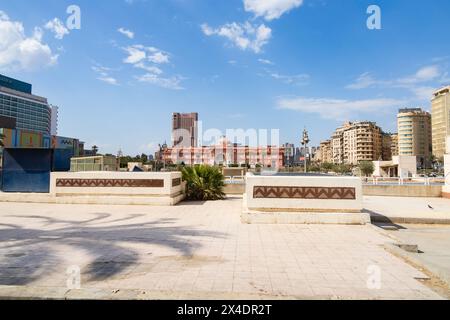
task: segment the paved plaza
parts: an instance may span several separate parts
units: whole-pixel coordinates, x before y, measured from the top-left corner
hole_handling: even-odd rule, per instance
[[[418,280],[427,276],[384,250],[383,244],[393,240],[370,226],[296,225],[255,225],[241,224],[242,199],[238,197],[216,202],[184,202],[174,207],[72,205],[10,203],[0,203],[0,297],[68,298],[133,298],[142,299],[165,298],[193,298],[206,299],[225,298],[342,299],[440,299],[438,295]],[[78,267],[81,271],[81,290],[67,288],[68,277]]]

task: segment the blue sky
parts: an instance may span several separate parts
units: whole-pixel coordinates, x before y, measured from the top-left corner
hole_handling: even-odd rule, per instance
[[[223,130],[236,128],[280,129],[281,142],[294,142],[297,146],[304,126],[308,127],[313,145],[329,137],[333,130],[345,120],[374,120],[386,131],[396,132],[396,112],[399,107],[421,107],[430,110],[430,95],[433,89],[449,84],[450,43],[448,39],[450,2],[446,0],[421,1],[399,0],[215,0],[117,0],[111,1],[63,0],[0,0],[0,73],[32,83],[35,94],[48,97],[50,103],[60,106],[59,135],[81,138],[89,146],[96,143],[102,152],[116,153],[120,147],[127,154],[152,153],[157,144],[170,139],[171,113],[198,111],[205,129],[212,128]],[[81,8],[81,30],[68,30],[65,24],[67,17],[66,8],[73,3]],[[373,3],[381,8],[382,30],[370,30],[366,27],[367,9]]]

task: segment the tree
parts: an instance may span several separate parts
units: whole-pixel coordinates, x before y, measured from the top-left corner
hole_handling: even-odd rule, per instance
[[[147,164],[148,162],[148,156],[146,154],[142,153],[142,155],[140,157],[141,161],[143,164]]]
[[[361,163],[360,161],[359,167],[361,171],[361,173],[367,177],[373,174],[375,170],[375,166],[374,166],[373,162],[369,161],[362,161]]]
[[[339,164],[341,165],[337,165],[334,167],[334,171],[337,173],[342,174],[342,175],[347,174],[352,172],[351,166],[344,164]]]
[[[199,165],[192,167],[184,167],[182,170],[183,180],[186,181],[187,185],[186,195],[189,200],[199,200],[203,201],[210,200],[220,200],[225,198],[224,187],[224,176],[219,168],[206,165]]]
[[[333,170],[334,166],[332,163],[328,163],[324,162],[326,163],[322,163],[321,167],[324,171],[328,172],[332,170]]]

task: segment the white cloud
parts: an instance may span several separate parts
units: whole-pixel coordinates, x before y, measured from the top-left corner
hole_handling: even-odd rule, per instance
[[[373,77],[370,73],[364,73],[357,78],[355,82],[351,84],[346,86],[347,89],[351,89],[355,90],[368,88],[378,86],[390,87],[399,88],[407,88],[414,89],[413,85],[434,81],[443,76],[443,73],[438,65],[433,65],[424,67],[418,70],[415,74],[400,78],[389,80],[378,80]]]
[[[275,64],[271,61],[267,59],[258,59],[258,63],[259,62],[263,64],[269,65],[273,65]]]
[[[227,38],[230,41],[236,46],[242,50],[250,50],[256,53],[261,52],[263,46],[267,44],[272,35],[272,30],[263,24],[259,25],[253,25],[248,22],[242,24],[234,22],[232,23],[226,24],[218,28],[213,28],[206,24],[201,24],[201,29],[206,36],[211,36],[215,35]]]
[[[433,66],[427,66],[420,69],[413,75],[408,77],[404,78],[398,80],[399,83],[408,84],[413,84],[422,82],[426,82],[434,80],[440,76],[441,72],[439,66],[435,65],[431,65]]]
[[[354,83],[351,84],[346,86],[347,89],[356,90],[368,88],[380,83],[380,82],[374,79],[370,73],[366,72],[359,76]]]
[[[123,61],[124,63],[133,65],[134,68],[145,70],[146,74],[135,76],[138,81],[158,86],[163,88],[175,90],[180,90],[185,89],[180,85],[184,78],[180,76],[174,76],[170,77],[161,75],[165,72],[159,67],[170,62],[170,54],[167,53],[155,47],[149,47],[139,44],[123,48],[128,55]]]
[[[425,100],[430,101],[433,93],[437,89],[436,87],[420,86],[418,87],[413,87],[410,89],[415,95],[419,100]]]
[[[346,86],[347,89],[356,90],[371,88],[406,89],[413,93],[418,100],[430,100],[431,94],[435,88],[445,82],[445,79],[448,74],[443,71],[443,67],[438,65],[429,65],[421,68],[411,75],[392,79],[384,80],[375,79],[370,73],[364,73],[357,78],[354,82]]]
[[[111,85],[117,85],[119,84],[116,78],[110,76],[111,69],[109,68],[98,65],[92,67],[92,70],[98,74],[97,79]]]
[[[245,11],[252,12],[255,16],[259,17],[263,17],[268,21],[280,18],[284,13],[288,12],[293,9],[299,7],[303,4],[303,0],[243,0],[244,4]]]
[[[169,61],[169,56],[160,51],[157,52],[153,54],[148,56],[148,60],[151,62],[159,64],[166,63],[170,62]]]
[[[151,73],[147,73],[143,75],[136,77],[138,81],[152,84],[163,88],[175,90],[181,90],[185,89],[181,86],[181,80],[182,82],[183,78],[179,76],[174,76],[169,78],[161,77],[159,75]]]
[[[355,100],[350,100],[326,98],[287,97],[289,98],[279,98],[276,103],[278,109],[283,109],[316,114],[320,115],[324,119],[348,120],[360,114],[369,114],[375,112],[380,112],[380,109],[397,108],[405,104],[405,101],[394,99],[381,98],[377,99]]]
[[[138,46],[130,46],[132,47],[127,47],[123,49],[128,53],[128,58],[127,56],[124,60],[124,63],[133,64],[135,64],[145,59],[146,57],[146,52],[143,50]]]
[[[269,73],[269,75],[273,78],[277,80],[279,80],[287,84],[294,85],[304,85],[308,84],[310,77],[308,74],[288,75],[284,75],[277,73]]]
[[[26,37],[23,25],[21,22],[13,21],[2,11],[0,11],[0,69],[7,70],[21,70],[30,71],[56,64],[58,58],[58,54],[53,54],[52,51],[48,45],[42,42],[42,30],[39,28],[35,28],[34,33],[31,37]]]
[[[135,64],[146,60],[151,63],[160,64],[169,63],[169,55],[158,49],[153,47],[146,47],[142,45],[135,45],[124,48],[128,55],[124,60],[125,63],[131,64]]]
[[[134,33],[132,31],[125,29],[121,27],[117,31],[122,34],[129,38],[130,39],[134,39]]]
[[[155,74],[159,75],[163,73],[163,71],[159,68],[155,66],[151,66],[144,64],[146,63],[141,62],[136,64],[135,63],[134,67],[145,70],[146,71]]]
[[[65,26],[62,21],[57,18],[54,18],[54,19],[47,22],[45,26],[45,29],[52,31],[54,34],[56,39],[63,40],[64,36],[69,34],[69,31]]]

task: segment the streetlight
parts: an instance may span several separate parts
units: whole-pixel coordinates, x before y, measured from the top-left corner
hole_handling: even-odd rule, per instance
[[[123,156],[123,152],[122,151],[120,147],[117,153],[118,167],[120,172],[121,166],[121,157]]]
[[[304,153],[305,151],[304,158],[304,171],[306,174],[307,170],[307,146],[310,141],[308,134],[308,132],[305,127],[303,134],[303,135],[301,143],[304,147]]]

